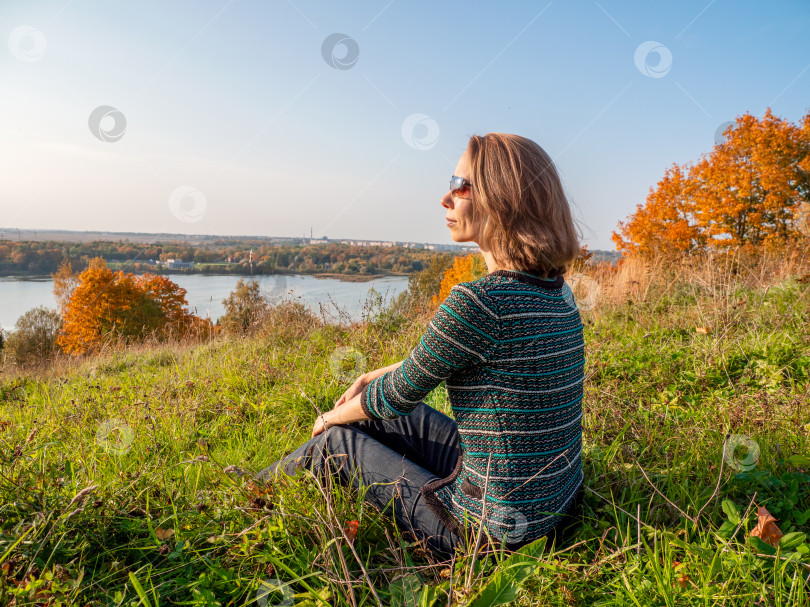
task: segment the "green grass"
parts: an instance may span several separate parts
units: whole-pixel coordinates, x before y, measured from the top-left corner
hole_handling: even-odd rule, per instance
[[[373,315],[365,325],[348,328],[324,326],[311,319],[279,324],[265,334],[243,339],[221,337],[209,343],[135,348],[76,363],[63,363],[44,373],[5,372],[0,381],[0,605],[271,605],[276,604],[333,605],[445,605],[495,605],[799,605],[810,605],[810,411],[810,298],[807,285],[790,279],[768,287],[751,287],[732,280],[709,284],[663,277],[641,296],[621,296],[584,313],[587,349],[584,448],[586,491],[582,523],[562,545],[535,544],[516,554],[461,554],[451,563],[439,563],[404,538],[388,517],[363,502],[362,495],[308,478],[281,480],[265,493],[239,471],[257,472],[309,437],[316,409],[328,410],[348,386],[330,364],[330,356],[340,347],[353,347],[367,357],[366,369],[383,367],[407,356],[425,329],[425,324],[386,314]],[[769,509],[785,536],[777,549],[751,538],[758,506]],[[734,434],[753,439],[760,455],[754,464],[743,446],[733,451]],[[446,391],[441,385],[426,402],[449,413]],[[353,519],[360,524],[353,544],[341,530]],[[91,487],[89,494],[71,503],[80,490]]]

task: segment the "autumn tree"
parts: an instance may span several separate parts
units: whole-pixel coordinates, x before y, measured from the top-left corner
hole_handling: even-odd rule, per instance
[[[141,276],[109,269],[102,258],[94,258],[87,269],[74,278],[70,277],[65,269],[60,277],[54,276],[56,289],[61,289],[72,281],[76,282],[63,308],[63,326],[56,343],[67,353],[82,354],[98,350],[105,341],[110,338],[126,342],[138,341],[149,335],[161,338],[172,336],[181,337],[194,332],[211,330],[210,320],[195,317],[183,308],[187,305],[185,297],[186,291],[164,277],[148,274]]]
[[[694,214],[694,206],[691,196],[692,184],[682,168],[674,165],[667,170],[655,189],[651,188],[645,204],[639,205],[626,224],[619,222],[620,236],[618,240],[615,231],[612,238],[617,242],[617,248],[646,256],[661,251],[683,252],[695,248],[701,240],[701,235],[695,223]]]
[[[801,223],[803,210],[810,199],[810,112],[805,116],[800,125],[794,125],[773,115],[769,107],[762,119],[745,113],[726,129],[724,140],[696,162],[669,168],[655,189],[651,188],[645,203],[637,205],[636,211],[624,222],[620,222],[612,237],[618,249],[647,256],[655,254],[674,254],[703,249],[721,249],[731,246],[757,247],[765,244],[803,238],[808,235]]]
[[[440,283],[439,294],[433,296],[431,302],[433,307],[436,308],[444,301],[452,289],[457,283],[475,280],[482,277],[487,274],[487,269],[485,261],[482,255],[474,253],[464,256],[456,256],[453,261],[453,265],[445,271]]]

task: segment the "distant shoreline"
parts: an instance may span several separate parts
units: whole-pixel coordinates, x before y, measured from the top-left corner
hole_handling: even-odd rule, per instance
[[[103,242],[160,245],[180,244],[191,245],[211,245],[219,241],[227,243],[258,244],[281,246],[286,245],[301,246],[321,244],[352,244],[356,246],[380,246],[383,241],[386,246],[398,246],[411,249],[426,249],[463,252],[473,252],[479,249],[478,245],[467,243],[436,243],[400,240],[347,238],[280,237],[276,236],[157,233],[44,229],[19,229],[0,226],[0,241],[19,242],[69,242],[76,243]]]
[[[187,276],[236,277],[248,280],[268,276],[308,276],[320,279],[337,279],[346,282],[366,282],[387,277],[394,277],[409,276],[410,273],[361,274],[319,273],[282,273],[246,275],[225,273],[221,274],[194,272],[173,272],[159,275],[170,277],[173,276]],[[5,279],[29,281],[41,281],[52,280],[52,275],[0,275],[0,279]]]

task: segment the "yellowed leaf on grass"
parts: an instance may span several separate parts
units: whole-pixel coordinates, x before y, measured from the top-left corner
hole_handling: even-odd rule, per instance
[[[684,570],[680,572],[680,575],[677,580],[678,583],[681,587],[686,588],[691,580]],[[673,570],[677,573],[679,569],[685,569],[684,564],[674,559],[673,564]]]
[[[709,334],[709,332],[710,332],[708,327],[696,327],[696,332],[700,334]]]
[[[155,534],[158,540],[164,540],[170,538],[176,531],[172,528],[167,529],[159,528],[155,528]]]
[[[758,507],[758,520],[757,524],[750,534],[751,537],[757,537],[771,546],[776,547],[783,534],[775,523],[776,519],[769,513],[765,507]]]

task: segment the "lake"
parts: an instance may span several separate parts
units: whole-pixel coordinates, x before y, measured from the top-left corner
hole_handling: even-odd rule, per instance
[[[407,289],[408,276],[386,276],[363,282],[352,282],[329,278],[317,278],[306,275],[269,275],[252,277],[258,282],[263,293],[273,301],[300,297],[302,302],[317,315],[323,315],[327,322],[333,323],[338,322],[341,312],[353,322],[360,321],[371,287],[379,293],[386,308],[397,294]],[[24,312],[41,305],[56,308],[53,292],[53,279],[37,279],[0,277],[0,328],[8,331],[13,330],[16,321]],[[192,312],[203,317],[209,317],[215,322],[225,312],[222,302],[233,290],[238,280],[247,277],[228,275],[173,274],[167,276],[175,283],[187,290],[186,299]]]

